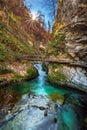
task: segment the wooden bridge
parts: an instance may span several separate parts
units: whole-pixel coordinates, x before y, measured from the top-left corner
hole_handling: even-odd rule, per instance
[[[17,60],[22,60],[35,61],[35,62],[38,61],[46,62],[51,63],[64,64],[70,66],[74,66],[83,68],[87,68],[87,64],[82,64],[78,62],[71,62],[62,60],[58,60],[58,58],[52,58],[50,57],[44,58],[41,56],[31,56],[27,55],[23,55],[18,57],[17,56]]]

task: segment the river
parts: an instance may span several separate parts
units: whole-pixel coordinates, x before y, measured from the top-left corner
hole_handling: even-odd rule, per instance
[[[78,92],[70,90],[67,90],[63,88],[59,88],[48,83],[47,80],[47,75],[45,71],[43,71],[42,66],[41,64],[37,64],[33,65],[38,69],[39,74],[38,78],[35,79],[31,81],[25,81],[20,83],[22,84],[10,85],[6,88],[5,86],[4,88],[0,89],[0,130],[84,130],[82,129],[83,113],[83,109],[82,111],[83,106],[82,106],[81,102],[84,102],[84,98],[85,100],[87,97],[85,94]]]

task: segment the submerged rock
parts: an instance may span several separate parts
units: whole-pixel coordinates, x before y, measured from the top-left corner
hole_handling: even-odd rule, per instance
[[[42,106],[37,107],[41,110],[46,110],[46,108]]]
[[[61,104],[63,103],[64,97],[61,95],[57,93],[52,93],[54,94],[50,94],[49,98],[53,101],[57,102]],[[55,108],[57,108],[57,104],[55,104]]]
[[[54,118],[54,123],[57,123],[57,118]]]
[[[44,116],[46,117],[48,114],[47,110],[44,111]]]

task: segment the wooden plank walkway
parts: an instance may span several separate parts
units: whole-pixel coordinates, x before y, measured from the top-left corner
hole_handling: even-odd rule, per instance
[[[87,68],[87,64],[83,64],[76,62],[72,62],[59,60],[56,58],[44,58],[40,56],[31,57],[27,56],[22,56],[17,59],[22,60],[35,61],[40,61],[52,63],[63,64],[71,66],[74,66],[83,68]]]

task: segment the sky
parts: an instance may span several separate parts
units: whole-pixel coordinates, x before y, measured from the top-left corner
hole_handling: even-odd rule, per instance
[[[31,13],[36,13],[38,10],[42,12],[42,14],[46,15],[45,16],[45,22],[47,27],[48,21],[51,21],[51,18],[49,17],[47,8],[45,8],[46,4],[44,7],[44,0],[25,0],[25,5],[28,7],[30,3],[32,5],[31,9]]]

